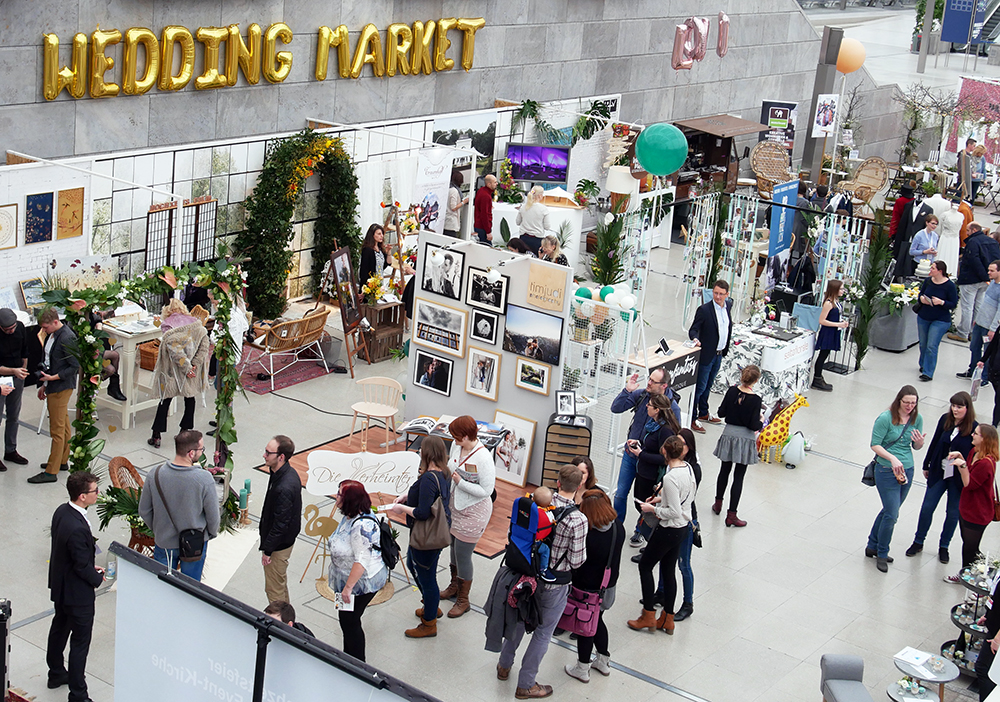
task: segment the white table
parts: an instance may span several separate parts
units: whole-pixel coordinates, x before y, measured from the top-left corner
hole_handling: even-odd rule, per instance
[[[132,428],[132,421],[135,413],[159,405],[159,398],[155,396],[153,387],[139,384],[138,372],[137,345],[162,337],[162,331],[152,324],[151,318],[149,328],[130,333],[116,327],[108,321],[103,324],[110,337],[113,348],[118,341],[123,345],[120,351],[119,372],[123,391],[128,399],[124,401],[115,400],[104,393],[98,393],[97,405],[108,407],[120,414],[122,429]],[[137,393],[141,389],[148,395],[154,395],[148,399],[138,400]]]

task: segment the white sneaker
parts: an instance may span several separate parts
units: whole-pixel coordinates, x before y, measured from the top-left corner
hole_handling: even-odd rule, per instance
[[[588,683],[590,679],[590,666],[577,660],[574,665],[567,665],[563,668],[568,675],[577,679],[584,683]]]
[[[591,664],[591,668],[605,676],[609,676],[611,672],[610,663],[610,657],[601,654],[597,654],[595,659]]]
[[[629,546],[633,548],[639,548],[643,546],[646,542],[645,538],[639,533],[634,533],[629,541]]]

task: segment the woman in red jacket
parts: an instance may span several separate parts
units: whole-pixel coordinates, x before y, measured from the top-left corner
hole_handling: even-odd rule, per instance
[[[958,451],[949,453],[948,458],[954,461],[954,466],[962,480],[963,488],[959,503],[960,526],[963,543],[962,554],[962,569],[966,568],[978,558],[981,539],[986,527],[994,520],[994,480],[997,461],[1000,457],[997,430],[989,424],[979,424],[972,434],[973,449],[965,460]],[[947,582],[960,583],[960,577],[956,575],[944,578]]]

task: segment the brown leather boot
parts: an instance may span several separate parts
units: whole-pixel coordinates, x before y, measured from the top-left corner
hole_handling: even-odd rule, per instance
[[[461,616],[470,609],[469,595],[472,583],[472,580],[463,580],[459,579],[459,587],[455,605],[448,611],[448,618],[456,618]]]
[[[655,610],[649,610],[643,609],[640,617],[635,620],[628,620],[627,624],[631,629],[636,630],[649,629],[654,631],[657,627],[657,622],[655,612]]]
[[[410,638],[415,638],[436,637],[437,629],[436,619],[427,620],[422,618],[420,623],[416,628],[404,630],[405,635]]]
[[[675,626],[674,621],[674,614],[668,613],[664,610],[656,623],[656,628],[669,635],[673,635]]]
[[[738,518],[736,510],[731,510],[727,512],[727,517],[725,521],[725,527],[745,527],[747,524],[747,522]]]
[[[712,510],[718,516],[721,512],[723,500],[721,498],[717,498],[713,504]]]
[[[415,616],[423,620],[424,607],[420,607],[415,610]],[[438,619],[443,616],[442,610],[438,607],[437,614]]]
[[[458,593],[460,580],[457,574],[457,569],[455,565],[450,565],[451,581],[449,586],[440,592],[440,599],[445,600],[454,599]]]

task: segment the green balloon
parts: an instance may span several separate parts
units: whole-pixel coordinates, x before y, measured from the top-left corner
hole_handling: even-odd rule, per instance
[[[592,299],[593,293],[591,289],[586,287],[582,287],[578,288],[575,294],[578,297],[586,299]]]
[[[665,176],[673,173],[680,169],[687,157],[688,151],[688,146],[686,138],[681,130],[673,125],[665,123],[657,123],[649,126],[642,130],[636,142],[635,154],[640,164],[648,173],[658,176]]]
[[[607,296],[615,292],[615,288],[611,285],[607,285],[600,289],[600,298],[602,301],[606,300]]]

